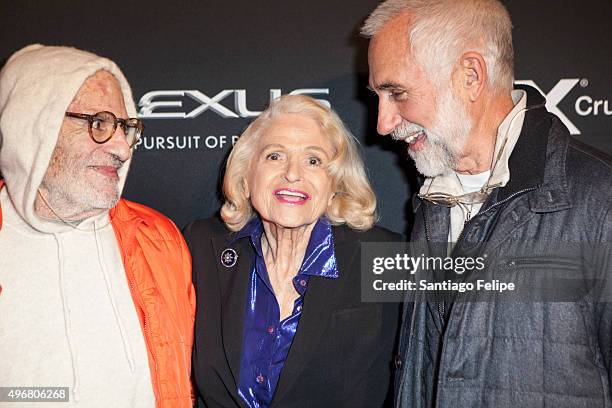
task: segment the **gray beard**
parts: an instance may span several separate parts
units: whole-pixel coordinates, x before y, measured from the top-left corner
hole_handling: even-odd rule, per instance
[[[413,160],[418,171],[426,177],[434,177],[449,174],[455,170],[462,156],[472,124],[471,120],[465,109],[458,100],[452,96],[451,92],[447,92],[439,106],[435,122],[430,129],[423,130],[427,136],[424,148],[419,152],[408,149],[408,153]]]

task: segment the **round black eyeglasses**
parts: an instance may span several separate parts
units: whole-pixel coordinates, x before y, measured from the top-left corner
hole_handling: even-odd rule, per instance
[[[105,143],[113,137],[119,124],[126,135],[127,142],[130,148],[134,147],[139,140],[144,130],[144,124],[139,118],[127,118],[129,119],[117,118],[112,112],[106,111],[102,111],[94,114],[89,114],[70,112],[66,112],[65,116],[85,120],[88,122],[88,131],[90,136],[95,143],[101,144]]]

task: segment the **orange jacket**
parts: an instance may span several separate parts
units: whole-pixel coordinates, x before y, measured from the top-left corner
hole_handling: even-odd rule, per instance
[[[111,220],[119,246],[129,286],[138,314],[148,352],[149,364],[157,408],[192,407],[190,374],[195,306],[195,295],[191,280],[191,258],[184,240],[175,225],[165,216],[145,206],[122,199],[110,212]],[[0,229],[2,225],[2,212],[0,207]],[[0,179],[0,190],[4,183]]]

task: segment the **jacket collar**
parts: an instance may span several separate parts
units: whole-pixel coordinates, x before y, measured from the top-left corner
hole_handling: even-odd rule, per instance
[[[136,247],[132,244],[136,238],[136,235],[141,225],[147,226],[151,225],[151,221],[146,219],[141,211],[136,211],[131,208],[134,204],[124,199],[120,199],[116,206],[111,209],[109,213],[111,224],[113,228],[125,263],[127,257],[131,256],[131,251]],[[156,233],[156,229],[152,228],[149,232],[151,235]]]
[[[129,208],[129,202],[124,199],[120,199],[116,206],[109,210],[109,215],[112,220],[116,220],[127,223],[131,224],[136,225],[143,223],[147,226],[151,225],[150,224],[149,220],[144,217],[139,212],[133,211]]]
[[[509,161],[509,165],[511,177],[507,185],[499,190],[496,199],[501,201],[527,190],[535,190],[530,194],[529,201],[530,209],[534,212],[551,212],[566,209],[571,207],[567,186],[565,170],[566,155],[569,142],[567,135],[551,132],[551,128],[559,120],[545,109],[545,99],[538,91],[531,87],[526,86],[521,88],[527,92],[527,106],[539,106],[527,112],[521,134]]]

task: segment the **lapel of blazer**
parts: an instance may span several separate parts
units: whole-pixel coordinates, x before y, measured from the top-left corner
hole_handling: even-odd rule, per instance
[[[253,253],[249,239],[246,237],[229,246],[226,238],[213,238],[213,246],[216,258],[216,265],[220,283],[222,320],[221,321],[222,340],[226,356],[234,381],[232,391],[236,392],[239,381],[242,343],[243,339],[243,326],[249,277],[252,266]],[[220,262],[221,254],[227,248],[233,248],[238,254],[237,264],[232,267],[226,267]]]
[[[343,298],[341,291],[347,289],[346,282],[352,264],[358,253],[359,246],[354,243],[344,239],[344,232],[335,226],[333,230],[334,238],[334,248],[339,275],[338,279],[332,279],[315,276],[309,278],[308,288],[304,298],[303,310],[294,339],[280,376],[273,401],[282,401],[287,392],[291,390],[295,382],[300,376],[311,355],[312,351],[321,340],[333,312],[337,307],[339,300]]]

